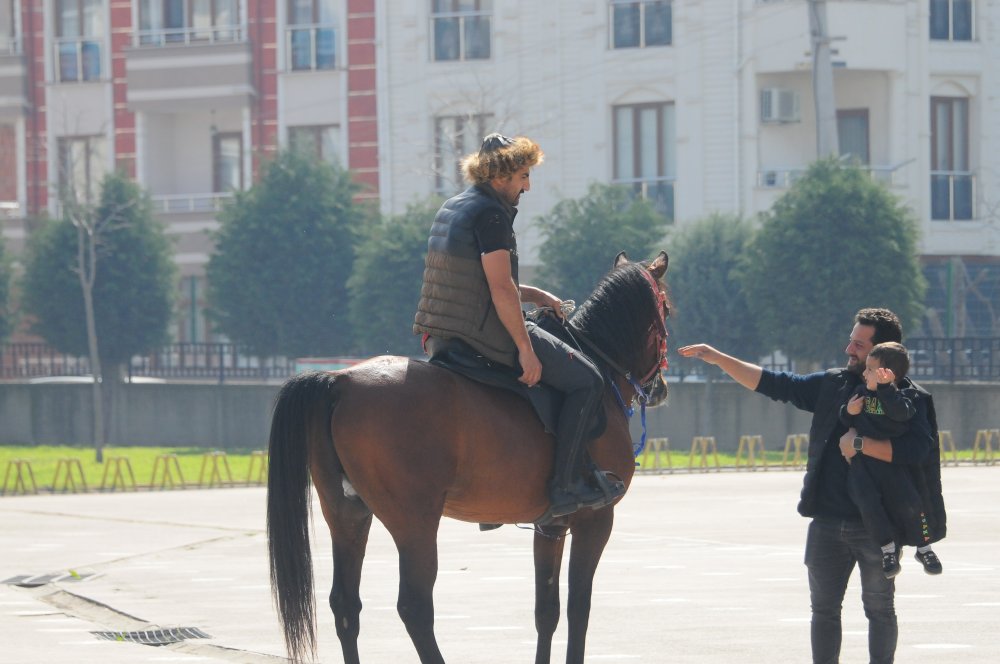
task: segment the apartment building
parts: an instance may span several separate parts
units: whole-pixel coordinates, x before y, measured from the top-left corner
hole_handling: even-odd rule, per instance
[[[0,207],[8,249],[19,250],[28,231],[27,219],[57,206],[60,185],[88,193],[109,168],[124,168],[148,189],[177,246],[183,293],[175,337],[200,341],[209,337],[200,310],[215,214],[231,192],[251,185],[261,161],[281,145],[300,145],[351,169],[387,214],[434,193],[450,195],[462,187],[456,161],[490,131],[529,134],[548,153],[517,218],[523,259],[530,273],[540,240],[535,220],[562,198],[581,196],[591,182],[618,182],[647,197],[679,226],[715,211],[752,215],[768,208],[816,156],[809,7],[806,0],[282,0],[0,0]],[[1000,286],[1000,92],[997,0],[827,0],[826,9],[832,45],[839,149],[906,200],[919,219],[934,318],[926,334],[995,336]]]

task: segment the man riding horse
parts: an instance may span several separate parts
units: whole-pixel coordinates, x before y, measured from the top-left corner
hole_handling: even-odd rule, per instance
[[[462,173],[472,186],[443,203],[431,229],[420,300],[413,328],[415,333],[424,335],[426,348],[431,354],[442,340],[459,339],[487,361],[521,372],[518,380],[530,387],[543,383],[564,395],[557,420],[554,471],[547,491],[551,505],[544,519],[562,517],[585,507],[596,509],[611,504],[626,491],[621,483],[609,482],[602,471],[588,468],[584,439],[594,432],[605,382],[594,362],[523,316],[522,301],[550,308],[561,318],[561,300],[545,290],[518,283],[518,251],[513,224],[521,194],[530,190],[530,169],[543,161],[544,155],[538,144],[526,137],[510,138],[494,132],[484,139],[480,150],[462,159]]]

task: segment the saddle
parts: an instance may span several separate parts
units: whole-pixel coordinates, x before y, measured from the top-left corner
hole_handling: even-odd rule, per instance
[[[530,388],[519,381],[520,370],[489,360],[461,339],[428,337],[425,343],[425,349],[429,356],[429,363],[455,372],[473,381],[515,393],[528,401],[540,419],[546,432],[554,435],[556,430],[563,399],[562,393],[543,383]],[[575,348],[576,344],[556,318],[550,314],[540,313],[536,310],[527,316],[530,321]],[[595,425],[586,437],[592,439],[597,437],[605,430],[606,418],[603,409],[598,409]]]

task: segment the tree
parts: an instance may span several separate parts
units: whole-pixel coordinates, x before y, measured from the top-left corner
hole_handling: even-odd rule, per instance
[[[265,166],[261,180],[250,190],[240,193],[220,214],[221,227],[216,237],[216,248],[207,265],[208,314],[220,331],[258,356],[286,355],[292,357],[335,354],[349,349],[352,343],[348,318],[347,281],[351,273],[356,236],[370,214],[368,210],[352,201],[359,188],[346,170],[337,169],[295,151],[283,151]]]
[[[708,343],[736,356],[755,359],[767,350],[755,328],[753,315],[744,290],[741,271],[742,259],[755,233],[749,223],[733,215],[714,214],[687,225],[671,236],[669,284],[674,307],[670,323],[674,346],[703,342]]]
[[[915,325],[921,316],[925,283],[918,261],[916,219],[899,199],[857,167],[844,165],[832,158],[815,162],[763,218],[762,225],[745,258],[745,276],[749,302],[762,335],[772,347],[784,350],[791,358],[816,363],[829,362],[846,343],[848,326],[858,308],[875,306],[891,308],[903,320],[905,330]]]
[[[100,404],[121,379],[123,366],[133,355],[148,351],[166,342],[173,307],[175,267],[171,257],[171,248],[161,224],[154,219],[147,195],[123,174],[111,173],[103,179],[97,205],[81,204],[63,197],[63,219],[45,221],[30,240],[24,282],[24,308],[34,319],[31,330],[63,353],[89,356],[95,385],[95,445],[99,462],[104,441],[104,423],[109,413]]]
[[[629,189],[620,186],[593,183],[586,195],[578,199],[563,199],[548,214],[540,218],[539,223],[544,241],[540,248],[541,269],[540,282],[563,299],[573,299],[581,303],[611,267],[615,254],[624,250],[633,260],[651,256],[658,249],[655,245],[663,239],[667,225],[667,219],[655,211],[649,203],[636,197]]]
[[[347,283],[350,294],[350,320],[357,341],[356,346],[364,354],[391,353],[403,355],[416,355],[420,353],[420,340],[412,332],[413,320],[420,294],[429,229],[440,203],[436,198],[409,206],[404,214],[368,226],[358,248],[353,274]]]

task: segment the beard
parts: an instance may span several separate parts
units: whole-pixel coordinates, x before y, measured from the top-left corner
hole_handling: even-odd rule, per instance
[[[859,376],[863,374],[865,366],[864,362],[860,360],[855,356],[849,356],[848,361],[846,368],[849,372],[853,373]]]

